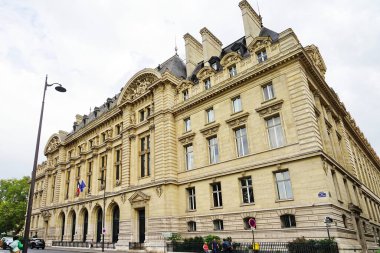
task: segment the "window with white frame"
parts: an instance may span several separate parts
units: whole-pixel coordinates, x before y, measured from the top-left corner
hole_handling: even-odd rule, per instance
[[[234,113],[242,111],[242,107],[241,98],[242,97],[238,96],[232,99],[232,101],[233,111]]]
[[[194,221],[190,221],[187,223],[188,229],[188,231],[191,232],[195,232],[196,230],[196,222]]]
[[[280,216],[281,223],[281,227],[284,228],[289,228],[296,227],[296,222],[295,215],[289,214],[285,214]]]
[[[254,203],[254,199],[252,183],[252,178],[250,177],[244,177],[246,178],[241,178],[240,180],[242,195],[242,202],[245,203]]]
[[[277,115],[275,116],[270,118],[266,120],[266,122],[268,134],[270,146],[272,148],[277,148],[282,146],[285,144],[284,139],[283,131],[281,123],[281,120],[279,115]]]
[[[190,170],[193,169],[193,161],[194,163],[193,158],[194,160],[193,155],[193,145],[191,144],[189,145],[188,145],[184,147],[185,149],[186,168],[186,170]]]
[[[214,164],[218,162],[219,162],[219,155],[218,144],[217,137],[215,136],[208,138],[209,155],[210,157],[210,164]]]
[[[204,85],[205,90],[207,90],[211,88],[211,83],[210,78],[207,78],[206,80],[205,78]]]
[[[214,110],[212,107],[208,109],[207,108],[206,113],[207,123],[210,123],[215,121],[215,117]]]
[[[214,62],[211,66],[213,69],[217,71],[218,70],[218,66],[217,62]]]
[[[279,200],[293,199],[293,195],[292,190],[290,178],[289,171],[285,170],[287,171],[277,172],[275,173],[275,177],[277,189],[277,196]]]
[[[223,230],[224,230],[223,221],[224,220],[217,219],[215,220],[213,220],[214,230],[218,231]]]
[[[150,136],[149,135],[142,137],[140,140],[140,175],[141,177],[150,176]]]
[[[221,207],[223,206],[222,199],[221,184],[222,183],[219,182],[211,184],[213,197],[213,207]]]
[[[183,100],[185,101],[189,99],[189,90],[187,89],[182,92],[183,96]]]
[[[266,101],[274,98],[274,92],[272,83],[269,83],[262,87],[263,91],[264,99]]]
[[[248,154],[249,152],[248,148],[247,135],[245,126],[233,130],[235,131],[235,140],[237,151],[238,158],[239,157],[244,156]]]
[[[237,74],[237,70],[235,65],[232,66],[228,68],[230,77],[235,77]]]
[[[257,56],[258,62],[260,63],[266,60],[267,60],[267,55],[266,50],[263,50],[261,51],[256,54]]]
[[[191,124],[190,117],[186,118],[184,120],[184,132],[192,131],[191,130]]]
[[[187,188],[188,202],[188,210],[192,210],[190,211],[196,210],[196,201],[195,188],[193,187],[189,188]]]

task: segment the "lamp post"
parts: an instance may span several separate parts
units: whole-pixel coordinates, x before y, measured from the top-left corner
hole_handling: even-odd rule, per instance
[[[30,229],[31,211],[32,213],[33,198],[35,183],[38,158],[39,150],[40,139],[42,124],[43,114],[44,110],[45,96],[47,88],[56,85],[55,89],[59,92],[66,92],[66,90],[61,84],[57,83],[48,84],[47,81],[48,76],[46,75],[41,109],[40,116],[39,125],[36,144],[35,151],[34,161],[33,166],[31,182],[30,186],[28,202],[26,218],[24,234],[24,246],[23,253],[27,253],[28,249],[28,245]]]
[[[106,198],[105,200],[106,192],[106,176],[101,175],[103,176],[99,179],[98,180],[100,181],[104,188],[103,197],[103,204],[102,221],[102,252],[104,252],[104,245],[105,227],[105,204]]]

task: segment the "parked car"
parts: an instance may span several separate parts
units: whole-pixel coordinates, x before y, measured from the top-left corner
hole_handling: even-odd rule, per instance
[[[2,238],[1,239],[2,243],[3,241],[2,248],[5,249],[9,248],[9,244],[13,242],[13,237],[4,237]]]
[[[43,239],[37,238],[31,238],[29,242],[29,248],[34,249],[32,248],[43,249],[45,248],[45,241]]]

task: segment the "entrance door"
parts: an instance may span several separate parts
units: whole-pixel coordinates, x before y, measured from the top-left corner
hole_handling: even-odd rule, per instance
[[[86,241],[88,230],[88,214],[87,209],[84,214],[83,230],[83,242],[87,242]]]
[[[63,241],[64,234],[65,232],[65,217],[63,214],[62,218],[62,222],[61,233],[61,241]]]
[[[142,209],[138,210],[138,215],[139,219],[138,220],[139,224],[138,229],[139,227],[139,243],[144,243],[145,239],[145,209]]]
[[[75,212],[72,217],[72,226],[71,237],[71,241],[74,241],[76,228],[76,217]]]
[[[102,210],[100,209],[98,210],[97,219],[97,233],[96,242],[101,242],[102,230]]]

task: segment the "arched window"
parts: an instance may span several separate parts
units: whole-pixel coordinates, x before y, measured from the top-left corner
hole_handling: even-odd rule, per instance
[[[102,210],[100,207],[97,212],[97,231],[96,242],[101,242],[102,228],[102,214],[103,216]]]
[[[188,229],[189,232],[193,232],[196,231],[196,222],[194,221],[190,221],[187,223]]]
[[[284,228],[289,228],[296,227],[296,222],[295,215],[289,214],[285,214],[281,216],[280,215],[281,223],[281,227]]]
[[[113,210],[113,220],[112,225],[113,223],[112,232],[112,242],[115,243],[118,241],[119,227],[120,211],[118,206],[115,206]]]
[[[88,230],[88,211],[86,210],[84,211],[83,220],[83,242],[86,242]]]

